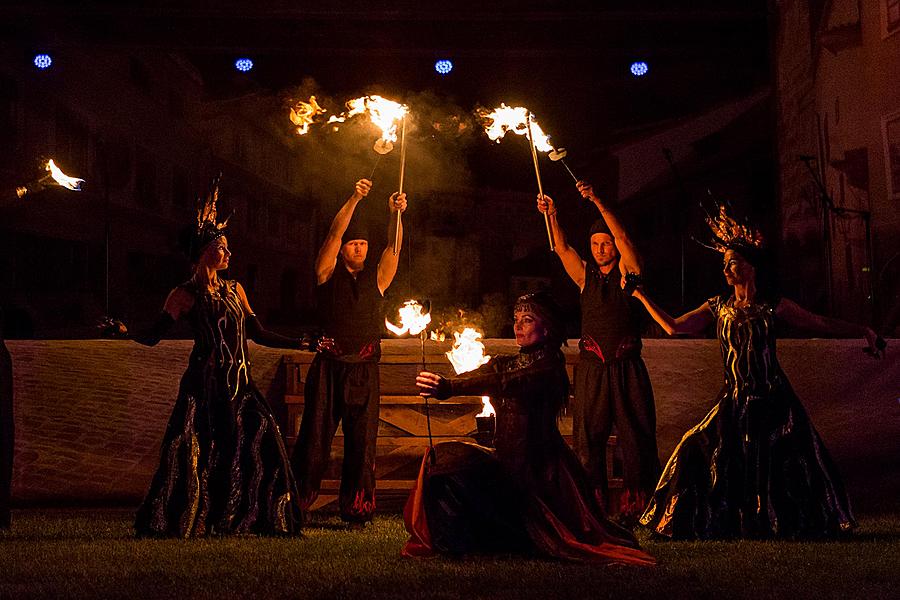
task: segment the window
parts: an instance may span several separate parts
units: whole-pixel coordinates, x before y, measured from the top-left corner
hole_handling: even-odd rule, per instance
[[[888,188],[891,199],[900,200],[900,110],[884,118],[883,123],[883,131],[885,151],[885,168],[888,181]]]
[[[886,37],[900,31],[900,0],[882,0],[882,14],[883,36]]]

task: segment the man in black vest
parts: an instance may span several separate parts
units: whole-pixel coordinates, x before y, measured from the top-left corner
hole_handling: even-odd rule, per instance
[[[647,370],[641,357],[641,320],[643,309],[627,290],[625,274],[640,274],[640,258],[620,222],[594,192],[592,186],[578,181],[577,187],[582,196],[596,206],[602,216],[590,228],[590,248],[592,260],[584,261],[568,243],[557,219],[555,203],[548,196],[538,197],[538,210],[548,215],[558,254],[567,273],[581,291],[582,329],[579,359],[575,369],[575,400],[573,408],[573,446],[597,487],[608,502],[610,511],[619,514],[626,523],[639,517],[657,482],[660,466],[657,453],[655,408],[652,389]],[[609,503],[606,463],[606,448],[614,424],[622,454],[624,487],[618,503]]]
[[[317,498],[324,473],[328,465],[332,441],[339,423],[343,421],[344,451],[339,498],[341,516],[346,522],[364,523],[371,520],[375,509],[375,444],[378,430],[380,397],[379,380],[380,336],[384,328],[381,306],[384,293],[391,283],[398,268],[400,247],[394,252],[390,245],[382,252],[376,269],[366,268],[369,235],[351,219],[357,206],[368,194],[373,183],[363,178],[355,184],[355,190],[336,215],[316,260],[317,300],[321,322],[326,337],[308,371],[305,389],[305,404],[298,439],[291,460],[300,495],[299,503],[305,513]],[[406,194],[394,193],[389,200],[390,219],[388,239],[393,240],[398,215],[406,209]]]

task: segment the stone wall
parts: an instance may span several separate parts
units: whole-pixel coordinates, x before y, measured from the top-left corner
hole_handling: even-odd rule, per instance
[[[87,341],[8,341],[14,364],[16,447],[13,493],[17,505],[88,503],[136,503],[144,493],[156,464],[160,442],[190,350],[190,341],[165,341],[151,349],[127,341]],[[864,508],[896,507],[900,489],[900,358],[895,341],[886,360],[876,361],[863,354],[859,340],[783,340],[779,346],[782,365],[843,472],[857,504]],[[682,434],[707,413],[722,382],[720,359],[715,340],[646,340],[644,353],[656,394],[661,460],[665,460]],[[261,389],[277,407],[283,385],[273,385],[284,352],[252,345],[253,376]],[[418,343],[406,341],[385,341],[385,357],[408,354],[417,361]],[[514,348],[510,340],[487,340],[488,352],[509,351]],[[428,355],[440,357],[436,343]],[[566,352],[576,351],[573,343]]]

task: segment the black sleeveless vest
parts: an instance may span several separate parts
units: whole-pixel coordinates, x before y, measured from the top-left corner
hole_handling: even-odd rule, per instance
[[[317,287],[316,292],[319,315],[325,335],[335,339],[341,356],[353,360],[377,360],[380,356],[380,337],[384,329],[383,298],[377,287],[377,268],[365,268],[354,277],[347,269],[342,260],[338,260],[331,278]]]
[[[640,338],[642,307],[640,302],[624,293],[620,286],[621,273],[616,263],[608,275],[602,274],[594,262],[590,259],[585,265],[585,283],[580,297],[582,316],[582,337],[579,345],[581,358],[608,361],[639,356],[641,348]]]

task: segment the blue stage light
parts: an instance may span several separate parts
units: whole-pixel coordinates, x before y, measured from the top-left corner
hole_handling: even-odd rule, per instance
[[[251,70],[254,65],[253,61],[249,58],[240,58],[235,61],[235,68],[239,71],[243,72],[247,72]]]
[[[43,53],[35,55],[33,62],[35,66],[39,69],[43,70],[49,68],[53,62],[51,56],[48,54]]]
[[[434,68],[436,72],[442,75],[449,74],[453,68],[453,64],[450,60],[446,59],[442,59],[435,62]]]
[[[630,67],[630,71],[634,76],[639,77],[646,75],[649,71],[649,67],[647,63],[643,61],[637,61],[632,63]]]

